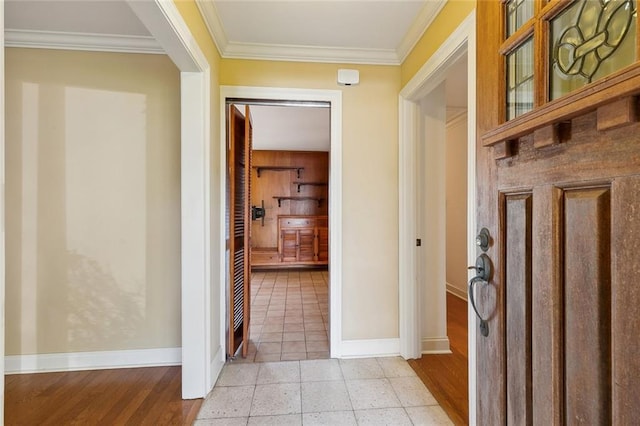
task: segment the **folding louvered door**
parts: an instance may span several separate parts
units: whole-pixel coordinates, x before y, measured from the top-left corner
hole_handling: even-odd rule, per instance
[[[251,141],[252,129],[249,106],[245,106],[245,112],[244,117],[236,105],[228,105],[228,112],[229,121],[228,134],[229,138],[228,145],[229,194],[228,198],[229,208],[229,282],[228,295],[229,299],[228,308],[228,333],[227,356],[233,357],[242,343],[249,341],[250,299],[250,219],[249,215],[251,156]],[[242,356],[247,356],[248,344],[243,344],[242,349]]]

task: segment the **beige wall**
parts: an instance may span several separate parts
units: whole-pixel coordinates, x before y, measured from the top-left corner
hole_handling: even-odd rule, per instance
[[[166,56],[77,52],[28,49],[6,49],[7,278],[6,355],[174,347],[180,347],[180,91],[178,70]]]
[[[401,69],[401,84],[403,88],[435,52],[439,49],[442,44],[469,14],[475,8],[476,0],[448,0],[446,4],[439,14],[420,39],[402,64]]]
[[[455,118],[447,124],[446,155],[446,245],[446,279],[448,284],[454,288],[454,293],[462,296],[466,295],[467,267],[467,151],[467,114],[466,113]]]
[[[347,66],[360,71],[360,85],[344,88],[336,84],[337,69],[346,65],[265,61],[231,60],[223,59],[221,64],[220,85],[232,85],[343,90],[343,197],[342,202],[343,216],[343,339],[398,338],[398,172],[397,168],[398,122],[398,96],[400,85],[400,68],[391,66]]]

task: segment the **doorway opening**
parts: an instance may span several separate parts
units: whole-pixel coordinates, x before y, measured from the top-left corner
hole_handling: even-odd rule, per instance
[[[255,362],[328,358],[339,354],[340,313],[336,288],[340,288],[339,274],[339,245],[340,227],[336,224],[341,214],[339,205],[335,202],[340,191],[340,140],[336,136],[339,125],[340,96],[331,91],[277,89],[277,95],[271,89],[255,88],[222,87],[223,103],[237,105],[249,115],[252,130],[251,135],[249,215],[247,226],[251,237],[246,261],[250,268],[247,314],[250,319],[245,356],[233,356],[234,361]],[[229,297],[231,292],[228,253],[225,257],[225,291],[220,298],[225,305],[225,336],[229,329]]]
[[[445,358],[463,351],[465,337],[467,348],[475,346],[475,328],[468,326],[475,324],[459,296],[464,296],[468,272],[466,268],[475,258],[475,125],[475,60],[476,56],[475,33],[475,13],[472,12],[400,93],[400,165],[402,172],[400,178],[400,213],[401,341],[401,353],[406,358],[436,357]],[[447,194],[448,169],[454,170],[447,162],[448,138],[457,133],[461,134],[460,150],[466,150],[466,165],[462,166],[466,172],[466,191],[463,196],[466,201],[466,207],[458,205]],[[448,395],[449,399],[468,399],[468,395],[475,397],[475,353],[472,349],[459,363],[457,371],[443,377],[451,389],[456,388],[458,395]],[[453,209],[463,209],[466,213],[466,231],[459,225],[461,236],[447,241],[447,223],[465,222],[464,214],[457,221],[452,217]],[[465,81],[467,85],[464,104],[449,104],[451,108],[447,111],[451,89],[461,87]],[[475,418],[475,398],[462,404],[469,412],[459,414],[460,422],[466,422],[468,418]],[[451,377],[464,375],[466,369],[468,379],[468,388],[464,382],[452,386]],[[452,405],[431,392],[452,418],[456,417],[446,407]],[[454,337],[454,319],[463,333],[461,337]],[[442,363],[439,373],[451,369],[453,362]],[[460,153],[449,152],[460,164],[465,162]],[[454,309],[449,303],[462,302],[462,309]],[[465,190],[452,186],[449,191],[458,193]],[[416,238],[422,239],[421,247],[416,247]],[[463,115],[462,105],[467,107],[466,120]],[[455,258],[459,258],[454,264],[446,265]],[[458,65],[460,71],[459,75],[454,74]],[[447,273],[447,266],[456,273]],[[463,128],[462,121],[466,121],[466,132]],[[410,361],[414,366],[420,361]],[[450,318],[456,312],[457,318]]]
[[[456,423],[468,423],[468,333],[466,291],[467,275],[467,175],[468,157],[467,56],[463,55],[448,67],[443,81],[420,101],[421,116],[423,120],[422,132],[417,149],[420,170],[417,184],[418,212],[418,235],[433,235],[436,226],[441,234],[424,245],[426,250],[417,254],[421,259],[419,270],[419,285],[422,293],[421,310],[424,314],[421,319],[421,356],[409,362],[449,416]],[[427,314],[436,310],[443,314],[436,316]]]

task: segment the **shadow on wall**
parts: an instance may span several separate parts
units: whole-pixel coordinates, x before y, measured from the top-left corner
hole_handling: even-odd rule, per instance
[[[128,342],[137,337],[137,333],[142,327],[144,307],[144,295],[123,289],[109,273],[96,261],[88,257],[73,252],[68,255],[68,294],[69,310],[67,316],[67,332],[69,349],[74,350]],[[142,282],[130,288],[138,288],[143,287]]]

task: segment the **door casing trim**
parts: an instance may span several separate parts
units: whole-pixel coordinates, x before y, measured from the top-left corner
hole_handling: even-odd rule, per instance
[[[211,276],[211,226],[210,203],[211,169],[209,158],[211,148],[210,91],[210,65],[174,3],[157,0],[146,2],[127,0],[128,4],[180,71],[181,97],[181,305],[182,365],[182,399],[202,398],[208,393],[221,366],[211,365],[211,307],[210,296],[212,283]]]
[[[220,166],[221,175],[219,192],[220,196],[219,204],[221,247],[225,247],[225,222],[226,166],[226,107],[226,98],[286,101],[320,101],[329,102],[331,106],[330,119],[330,139],[329,180],[329,278],[330,354],[331,358],[340,358],[342,354],[342,192],[342,92],[337,90],[278,88],[243,86],[220,86]],[[226,331],[226,251],[222,250],[219,260],[220,282],[220,338],[222,347],[225,347]]]
[[[467,256],[469,264],[474,264],[476,249],[474,244],[476,225],[476,168],[475,164],[476,136],[476,14],[474,9],[399,93],[399,101],[399,316],[400,352],[405,359],[421,357],[419,289],[417,281],[417,267],[415,243],[417,224],[417,172],[420,165],[416,163],[417,145],[419,141],[419,130],[421,123],[419,102],[443,81],[449,67],[465,54],[468,58],[467,74],[468,84],[467,104],[468,108],[468,150],[467,169],[468,173],[467,214]],[[475,316],[468,312],[469,374],[469,420],[471,425],[475,424],[476,416],[476,360],[475,345],[476,337]]]

